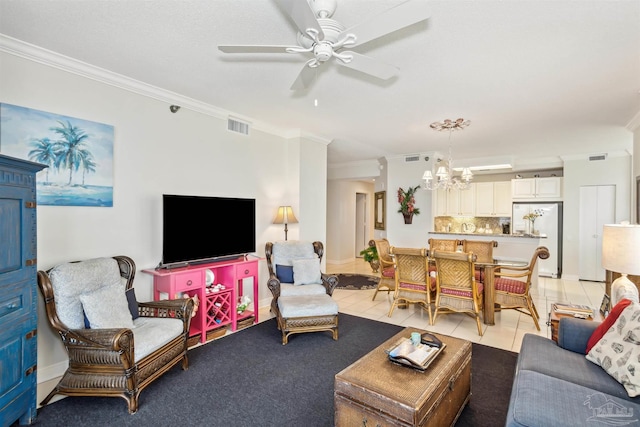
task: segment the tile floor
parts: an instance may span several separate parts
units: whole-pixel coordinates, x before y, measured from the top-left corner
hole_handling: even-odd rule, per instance
[[[531,318],[514,310],[507,310],[495,313],[495,326],[483,325],[483,336],[479,336],[475,320],[464,314],[450,314],[438,316],[435,325],[429,326],[427,312],[421,308],[412,306],[405,310],[395,309],[391,318],[387,316],[392,298],[385,292],[379,292],[375,301],[372,301],[374,290],[349,290],[337,289],[332,296],[338,301],[339,312],[403,326],[410,326],[445,334],[494,347],[519,352],[522,339],[525,333],[534,333],[551,338],[551,330],[547,323],[551,303],[563,302],[587,305],[594,308],[599,308],[606,285],[602,282],[578,281],[540,277],[537,288],[531,290],[532,296],[541,318],[540,323],[541,330],[537,331]],[[369,264],[358,258],[355,262],[343,264],[327,264],[326,269],[327,273],[355,273],[373,275]]]

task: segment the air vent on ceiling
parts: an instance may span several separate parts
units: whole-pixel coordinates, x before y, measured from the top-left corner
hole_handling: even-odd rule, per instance
[[[232,132],[241,133],[239,134],[249,135],[249,131],[250,127],[249,123],[244,122],[233,118],[228,118],[228,130]]]
[[[419,155],[413,155],[409,156],[406,156],[405,158],[405,162],[412,162],[419,161],[420,158]]]
[[[607,156],[607,154],[601,154],[597,155],[589,156],[589,161],[592,161],[605,160]]]

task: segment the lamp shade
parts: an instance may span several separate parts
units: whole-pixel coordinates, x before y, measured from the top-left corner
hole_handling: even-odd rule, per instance
[[[640,225],[616,224],[604,225],[602,243],[602,267],[607,270],[623,274],[640,275]]]
[[[280,206],[277,213],[276,217],[273,222],[275,224],[289,224],[298,223],[298,221],[294,214],[291,206]]]

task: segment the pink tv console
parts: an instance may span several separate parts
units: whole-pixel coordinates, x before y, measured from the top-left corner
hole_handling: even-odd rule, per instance
[[[217,262],[170,269],[146,269],[141,271],[153,275],[154,285],[154,300],[181,298],[186,296],[193,297],[197,295],[200,302],[199,308],[191,323],[190,336],[201,334],[200,342],[206,342],[207,331],[226,325],[231,325],[232,330],[236,331],[238,322],[253,316],[254,323],[258,323],[258,259],[248,260],[243,257],[234,260]],[[243,293],[243,281],[247,278],[253,278],[253,293],[251,297],[253,304],[253,310],[247,309],[242,314],[237,314],[236,305]],[[207,287],[207,275],[211,276],[213,272],[213,280],[212,285],[222,285],[225,287]]]

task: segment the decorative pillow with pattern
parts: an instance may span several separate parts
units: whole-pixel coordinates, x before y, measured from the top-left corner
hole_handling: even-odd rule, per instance
[[[320,267],[320,260],[317,258],[301,259],[295,259],[292,261],[293,265],[293,271],[294,285],[315,284],[322,284],[322,281]]]
[[[640,304],[634,302],[624,309],[614,324],[595,345],[586,356],[588,360],[602,367],[606,372],[623,385],[630,397],[640,396]]]

